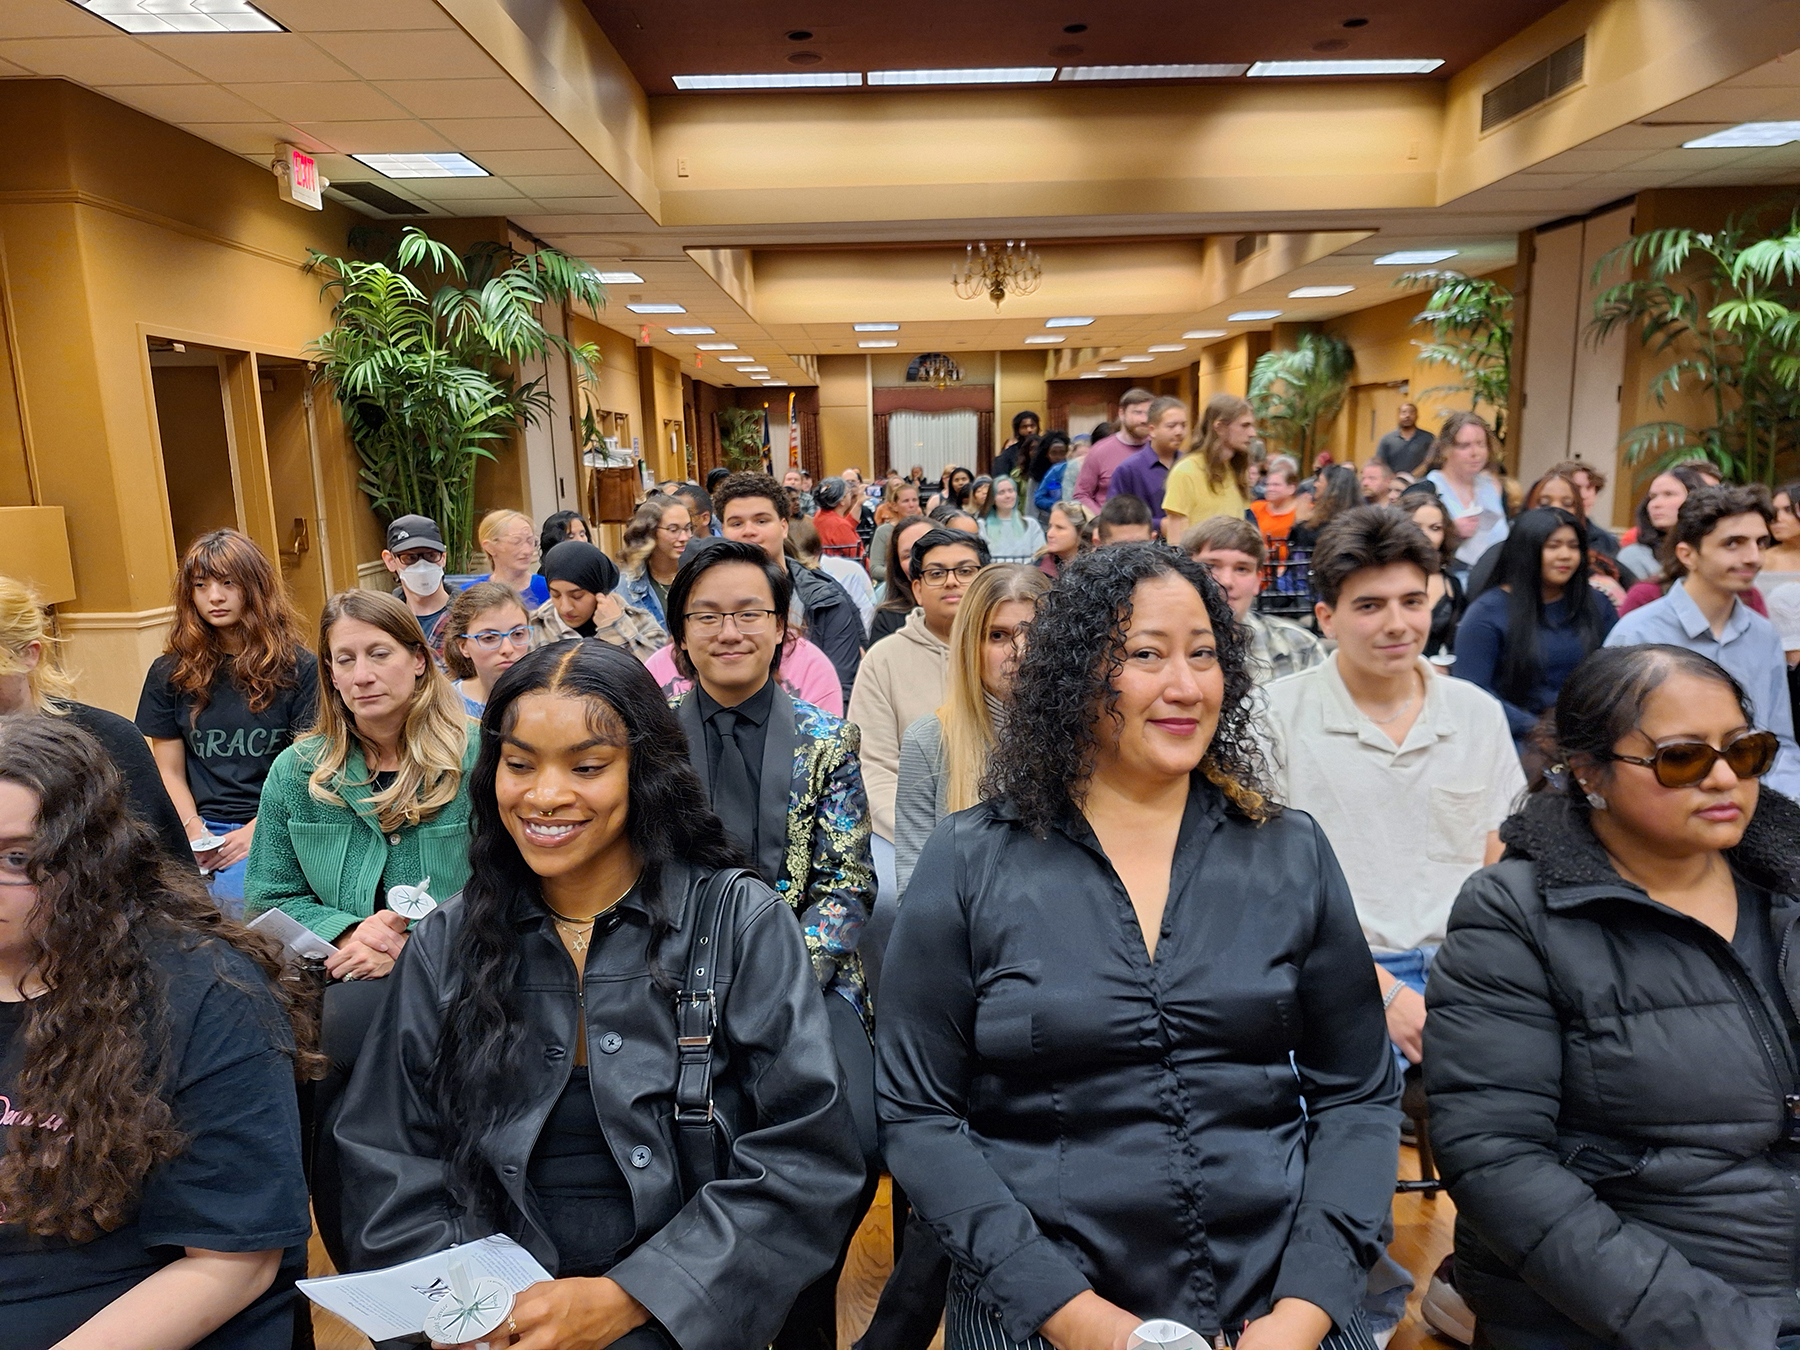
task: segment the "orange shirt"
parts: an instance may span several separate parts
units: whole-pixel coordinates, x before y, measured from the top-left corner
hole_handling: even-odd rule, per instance
[[[1296,520],[1296,513],[1290,498],[1288,511],[1281,513],[1275,512],[1265,500],[1256,500],[1251,505],[1251,511],[1259,528],[1265,537],[1277,540],[1285,540]]]

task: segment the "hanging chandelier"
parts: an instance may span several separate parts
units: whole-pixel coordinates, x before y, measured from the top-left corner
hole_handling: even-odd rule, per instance
[[[910,365],[907,376],[908,381],[928,384],[935,388],[941,389],[960,384],[964,372],[958,363],[942,353],[927,353],[915,359]]]
[[[973,299],[984,294],[993,300],[997,310],[1008,295],[1028,295],[1038,288],[1042,274],[1040,256],[1024,241],[1007,240],[1003,249],[997,246],[991,250],[985,241],[967,245],[964,259],[952,269],[953,286],[961,299]]]

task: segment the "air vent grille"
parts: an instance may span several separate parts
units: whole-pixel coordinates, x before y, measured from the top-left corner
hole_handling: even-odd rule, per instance
[[[334,190],[356,199],[390,216],[421,216],[429,214],[428,210],[374,183],[366,181],[333,181],[329,186]]]
[[[1485,93],[1482,102],[1481,128],[1484,132],[1515,117],[1579,82],[1584,74],[1585,34]]]

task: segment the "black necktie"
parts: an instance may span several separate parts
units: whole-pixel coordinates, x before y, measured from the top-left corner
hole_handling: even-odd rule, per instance
[[[722,708],[713,714],[711,719],[719,737],[720,751],[713,787],[713,807],[728,833],[751,858],[755,857],[758,810],[746,762],[736,735],[739,716],[734,709]]]

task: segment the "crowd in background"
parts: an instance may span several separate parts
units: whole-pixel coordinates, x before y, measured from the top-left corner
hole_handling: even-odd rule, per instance
[[[340,1270],[377,1268],[503,1231],[558,1277],[519,1296],[506,1335],[525,1347],[836,1347],[835,1284],[882,1169],[892,1173],[904,1244],[861,1350],[992,1350],[1120,1350],[1139,1321],[1166,1316],[1241,1350],[1364,1350],[1393,1334],[1412,1280],[1385,1250],[1402,1127],[1425,1134],[1459,1208],[1457,1244],[1426,1301],[1441,1332],[1494,1347],[1800,1347],[1792,1262],[1800,1199],[1800,985],[1785,956],[1799,913],[1800,483],[1771,494],[1695,461],[1658,473],[1622,536],[1590,517],[1607,478],[1583,458],[1516,483],[1485,420],[1458,410],[1428,432],[1410,402],[1364,466],[1266,453],[1251,404],[1224,394],[1200,408],[1133,389],[1110,422],[1073,437],[1021,412],[986,472],[727,472],[655,485],[609,552],[579,513],[488,512],[476,530],[485,574],[455,576],[437,521],[402,515],[384,536],[392,589],[339,592],[306,632],[273,563],[242,533],[213,530],[183,552],[168,644],[146,673],[134,723],[76,701],[48,618],[23,585],[0,577],[0,1344],[262,1348],[311,1342],[294,1283],[314,1228]]]

